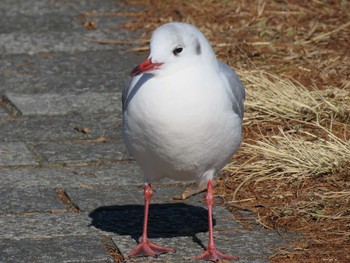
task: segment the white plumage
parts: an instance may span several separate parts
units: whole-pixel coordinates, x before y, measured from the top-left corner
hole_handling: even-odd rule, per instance
[[[171,23],[162,26],[155,31],[152,36],[150,57],[153,63],[159,62],[164,63],[158,69],[133,77],[130,84],[124,92],[124,138],[127,148],[139,164],[144,172],[145,182],[150,183],[165,177],[183,180],[196,180],[201,184],[206,184],[213,175],[223,167],[238,148],[242,139],[242,131],[243,103],[245,95],[244,89],[235,72],[225,64],[217,61],[214,52],[201,32],[191,25],[180,23]],[[184,50],[177,55],[173,55],[173,50],[180,46]]]

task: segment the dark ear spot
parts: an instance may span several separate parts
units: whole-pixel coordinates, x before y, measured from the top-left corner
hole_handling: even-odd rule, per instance
[[[195,51],[197,55],[200,55],[201,53],[201,47],[199,42],[198,41],[197,39],[196,43],[196,47]]]

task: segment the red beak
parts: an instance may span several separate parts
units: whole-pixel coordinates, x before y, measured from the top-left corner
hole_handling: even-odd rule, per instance
[[[152,63],[151,58],[150,58],[148,59],[134,68],[131,72],[129,76],[132,77],[136,76],[143,73],[156,69],[164,63]]]

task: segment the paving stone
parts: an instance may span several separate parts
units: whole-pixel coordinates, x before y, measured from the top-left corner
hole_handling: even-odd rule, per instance
[[[86,211],[91,211],[100,207],[109,207],[128,205],[135,205],[133,204],[143,205],[144,201],[143,196],[143,185],[135,186],[131,186],[124,187],[113,187],[99,186],[92,188],[81,189],[77,188],[65,188],[66,192],[70,197],[73,202],[78,205],[81,210]],[[181,194],[185,188],[185,187],[162,186],[155,190],[152,200],[152,204],[168,202],[174,202],[171,197]]]
[[[176,253],[169,253],[161,255],[157,258],[150,258],[152,257],[144,258],[133,258],[131,262],[145,263],[156,262],[170,263],[171,262],[190,262],[193,257],[202,252],[201,247],[193,241],[193,237],[182,236],[175,238],[150,238],[150,241],[156,243],[157,245],[174,248],[176,251]],[[127,256],[131,251],[138,243],[135,239],[129,236],[123,236],[113,235],[113,240],[121,251],[124,256]]]
[[[156,262],[163,262],[162,260],[169,262],[179,262],[188,261],[190,257],[202,253],[201,248],[205,247],[208,239],[207,212],[205,205],[193,200],[187,203],[153,203],[150,208],[149,223],[149,236],[161,245],[174,247],[179,253],[161,256]],[[272,253],[274,247],[285,244],[285,240],[275,233],[258,227],[252,231],[243,230],[245,229],[235,221],[233,215],[221,206],[215,206],[213,210],[214,226],[214,234],[216,238],[217,246],[224,252],[239,256],[243,259],[242,262],[269,262],[268,258]],[[92,219],[92,225],[106,232],[115,234],[114,238],[118,246],[124,254],[129,253],[141,235],[144,207],[141,203],[142,198],[135,202],[138,204],[112,205],[100,206],[89,214]],[[102,200],[104,197],[108,205],[112,203],[105,196],[112,196],[109,190],[102,199],[99,194],[94,193],[90,190],[90,195],[86,192],[82,195],[72,195],[79,200],[84,200],[85,205],[90,202],[94,202],[91,198],[92,196],[96,197],[95,202],[93,205],[97,205],[96,199]],[[124,196],[122,203],[126,200],[136,199],[142,193],[142,189],[134,189],[130,187],[125,191],[125,189],[120,189],[120,193],[113,195],[119,195]],[[173,195],[172,190],[166,187],[162,186],[164,192]],[[136,259],[136,262],[150,262],[144,259]]]
[[[116,114],[121,112],[121,93],[101,93],[85,92],[87,93],[75,94],[54,94],[50,93],[42,94],[26,94],[6,93],[4,97],[9,101],[20,111],[22,115],[64,115],[70,113],[83,113],[87,114],[89,113],[112,112]]]
[[[56,93],[60,94],[86,92],[121,92],[132,68],[145,58],[145,55],[142,56],[126,52],[126,47],[115,46],[112,50],[104,50],[69,53],[42,53],[31,55],[26,54],[14,55],[0,55],[0,94],[8,92],[28,94],[35,93]]]
[[[256,263],[270,262],[269,258],[278,247],[286,244],[290,236],[282,237],[268,230],[260,228],[259,230],[251,231],[221,232],[214,232],[214,236],[217,249],[222,252],[231,255],[237,256],[240,258],[239,262]],[[190,262],[192,258],[202,253],[207,245],[208,239],[208,233],[205,232],[191,233],[187,236],[172,236],[154,237],[150,238],[151,241],[158,245],[174,248],[177,252],[161,255],[157,259],[151,258],[137,258],[133,259],[133,262],[143,263],[150,262]],[[127,255],[136,246],[138,237],[128,236],[130,235],[122,236],[118,234],[113,234],[113,240],[121,251],[123,255]]]
[[[9,188],[11,187],[4,188],[2,184],[0,191],[0,213],[20,213],[27,212],[25,213],[36,212],[43,212],[63,211],[67,208],[63,203],[59,201],[54,189],[30,187],[31,188]]]
[[[176,260],[189,260],[189,258],[202,252],[202,247],[206,245],[207,239],[207,225],[206,218],[207,212],[204,208],[181,204],[165,205],[159,204],[150,209],[159,213],[150,213],[150,237],[161,245],[165,245],[176,248],[178,253],[161,256],[156,262],[163,260],[170,262],[180,262]],[[3,227],[1,232],[0,248],[6,244],[12,243],[4,240],[11,239],[13,243],[19,244],[16,240],[30,239],[41,240],[45,238],[52,239],[47,241],[48,249],[41,250],[43,258],[52,257],[49,247],[56,249],[56,246],[64,246],[68,240],[76,240],[75,235],[88,235],[78,243],[91,242],[91,235],[95,232],[94,228],[88,227],[90,223],[85,214],[68,214],[49,215],[35,214],[24,216],[16,216],[12,215],[0,216],[0,221]],[[268,262],[268,258],[276,244],[282,245],[286,242],[273,232],[262,229],[258,231],[215,232],[217,246],[224,252],[240,256],[242,262]],[[143,206],[136,205],[117,210],[100,210],[90,214],[92,227],[99,228],[107,233],[112,235],[115,242],[125,256],[135,245],[141,231],[143,211]],[[89,254],[88,250],[78,248],[72,243],[71,251],[83,251],[84,255]],[[4,249],[14,246],[7,245],[2,251],[6,251],[5,258],[11,258],[12,252]],[[136,259],[136,262],[149,262],[149,259]],[[161,219],[168,224],[166,228],[159,221]],[[36,242],[29,241],[25,246],[29,247]],[[95,248],[101,246],[98,244],[92,244]],[[35,251],[30,252],[35,255]],[[23,252],[20,256],[27,253]]]
[[[169,211],[161,215],[162,219],[168,223],[170,223],[166,232],[159,231],[159,223],[157,223],[157,216],[150,216],[150,235],[158,244],[173,247],[179,252],[172,254],[162,256],[158,259],[174,260],[169,262],[179,262],[174,259],[181,258],[185,260],[202,252],[202,246],[205,246],[208,238],[206,233],[207,226],[205,218],[207,212],[203,207],[197,210],[189,206],[187,211],[182,215],[172,218],[174,211]],[[81,218],[82,214],[62,214],[58,215],[48,215],[44,217],[40,215],[32,215],[24,217],[20,217],[13,221],[13,216],[9,215],[5,217],[0,216],[0,221],[2,224],[4,231],[0,231],[3,239],[14,237],[17,239],[30,238],[36,237],[36,239],[60,236],[64,237],[69,236],[91,234],[92,229],[87,227],[89,221],[84,218]],[[217,246],[223,251],[239,256],[242,262],[268,262],[267,258],[271,253],[274,246],[278,245],[282,245],[286,242],[272,231],[263,230],[259,231],[215,232]],[[137,218],[142,216],[143,209],[140,205],[137,209],[140,216],[135,218],[135,208],[129,207],[130,214],[115,211],[112,219],[111,214],[105,211],[101,214],[90,215],[92,218],[92,226],[102,229],[108,234],[112,234],[115,242],[125,256],[134,247],[141,231],[142,221]],[[183,210],[185,206],[180,204],[176,208]],[[135,262],[149,262],[144,259],[140,259]],[[46,228],[49,226],[56,226],[53,228]],[[39,225],[34,222],[40,222]]]
[[[114,45],[101,45],[95,42],[89,41],[86,38],[92,38],[103,39],[107,38],[130,39],[131,33],[123,28],[122,24],[126,22],[126,18],[121,16],[98,16],[87,19],[97,21],[94,30],[88,30],[84,27],[81,15],[85,12],[121,12],[125,9],[125,5],[108,0],[103,1],[105,5],[98,3],[91,3],[101,1],[80,1],[87,3],[84,5],[75,3],[61,2],[40,2],[26,1],[20,0],[18,4],[18,9],[13,10],[13,3],[2,3],[0,13],[3,17],[0,22],[4,22],[3,30],[0,30],[0,53],[15,54],[27,53],[32,54],[43,52],[71,52],[91,50],[98,50],[113,49]],[[61,17],[62,23],[58,23]],[[9,25],[8,29],[5,28],[8,23]],[[14,24],[18,24],[18,26],[11,26]],[[24,6],[29,6],[25,10]],[[107,6],[112,7],[107,10]]]
[[[72,14],[56,12],[52,10],[54,12],[47,13],[40,16],[29,14],[23,14],[19,17],[15,15],[7,14],[0,16],[0,23],[2,26],[0,29],[0,34],[9,34],[14,33],[31,34],[54,32],[64,32],[71,31],[80,33],[84,35],[92,37],[95,35],[96,37],[102,33],[107,33],[109,38],[113,38],[116,33],[118,33],[118,38],[121,36],[130,35],[130,33],[121,26],[128,21],[126,17],[120,16],[106,16],[100,15],[102,12],[97,13],[92,10],[88,10],[89,17],[85,18],[84,13],[79,10],[76,11]],[[84,21],[94,21],[95,25],[92,31],[88,30],[84,25]],[[122,12],[122,8],[118,8],[115,12]],[[109,9],[108,13],[112,12],[114,11]],[[91,13],[96,13],[96,17]]]
[[[139,180],[139,184],[135,185],[121,185],[121,188],[119,184],[107,185],[88,185],[83,188],[70,187],[64,188],[72,200],[84,211],[91,211],[100,207],[111,207],[125,205],[131,205],[135,204],[143,206],[144,202],[143,191],[143,184],[140,183],[142,178],[140,174],[135,176],[137,176]],[[206,208],[205,199],[205,192],[200,193],[185,200],[175,200],[174,197],[182,194],[187,188],[196,189],[196,185],[192,182],[184,182],[180,185],[175,181],[164,180],[164,181],[152,184],[153,191],[152,204],[165,204],[167,203],[172,204],[183,203],[201,206]],[[223,221],[231,221],[235,220],[233,215],[224,207],[222,206],[215,199],[214,206],[213,215]]]
[[[75,188],[67,188],[65,189],[67,193],[73,202],[78,205],[81,210],[86,211],[91,211],[99,208],[100,207],[110,207],[133,204],[138,204],[143,205],[144,200],[143,197],[143,186],[141,185],[139,186],[118,187],[108,186],[96,186],[93,188],[87,188],[83,189]],[[157,193],[152,200],[152,203],[156,203],[160,201],[168,198],[167,202],[171,201],[171,194],[166,197],[161,195]],[[175,194],[179,194],[182,189],[177,189],[170,187],[163,187],[167,190]]]
[[[43,143],[34,145],[35,150],[41,154],[45,158],[47,162],[51,163],[62,164],[77,164],[82,165],[87,164],[93,162],[107,162],[125,160],[132,160],[132,157],[128,153],[123,143],[120,139],[119,141],[115,141],[106,143],[102,142],[89,142],[67,143]]]
[[[24,53],[33,54],[41,52],[74,52],[91,50],[108,49],[112,49],[113,47],[109,45],[103,46],[89,41],[85,41],[81,33],[72,32],[52,32],[50,33],[38,33],[29,35],[29,34],[22,33],[0,34],[0,53],[13,54],[20,54]]]
[[[102,230],[109,230],[123,235],[127,234],[130,235],[141,234],[144,209],[143,187],[127,186],[129,187],[82,189],[67,188],[65,189],[71,200],[84,212],[90,211],[90,215],[93,220],[92,224],[96,227],[101,227]],[[150,210],[150,229],[153,229],[150,235],[179,235],[187,235],[191,233],[208,230],[207,208],[203,202],[204,194],[197,195],[184,201],[174,201],[172,197],[182,192],[186,187],[178,187],[174,185],[161,185],[155,192],[152,199]],[[234,216],[225,208],[216,204],[213,209],[213,213],[215,229],[219,231],[238,230],[243,230],[242,226],[236,222]]]
[[[141,174],[139,174],[139,185],[126,185],[122,187],[118,185],[92,185],[91,187],[79,188],[67,187],[65,189],[72,201],[78,205],[83,211],[91,211],[99,208],[100,207],[106,207],[107,211],[110,207],[128,205],[143,205],[144,203],[143,190],[144,192]],[[182,186],[178,186],[176,182],[168,181],[152,184],[154,193],[152,199],[152,204],[179,203],[183,203],[183,201],[179,201],[173,199],[174,196],[181,195],[188,186],[195,187],[190,181],[187,186],[186,182]],[[185,200],[184,202],[189,204],[205,206],[203,203],[204,193],[202,193]],[[224,216],[228,216],[226,212]],[[233,218],[232,214],[230,218]]]
[[[259,227],[253,231],[243,232],[224,232],[215,233],[215,239],[217,243],[217,247],[232,254],[240,257],[240,261],[247,262],[270,262],[269,256],[273,254],[278,247],[286,245],[289,239],[291,239],[291,235],[287,234],[283,236],[280,235],[276,232]],[[199,233],[198,238],[206,244],[208,237],[203,233]]]
[[[44,168],[40,167],[34,168],[21,168],[13,169],[5,168],[1,169],[1,187],[7,188],[5,187],[26,188],[31,187],[46,188],[73,188],[71,187],[80,188],[113,187],[133,185],[143,185],[142,173],[138,167],[133,163],[119,163],[100,166],[84,167],[72,167],[66,168],[56,167]]]
[[[150,205],[149,222],[149,233],[150,237],[157,238],[162,237],[191,236],[200,232],[208,232],[208,213],[206,207],[202,205],[194,205],[186,203],[172,202],[174,203],[154,203]],[[129,235],[133,237],[141,237],[144,213],[144,206],[138,204],[120,205],[100,206],[89,214],[92,219],[92,225],[104,231],[112,232],[121,235]],[[215,231],[244,231],[241,225],[232,220],[228,220],[224,230],[223,219],[214,215],[213,218]],[[217,206],[212,209],[216,210]]]
[[[0,54],[28,54],[32,55],[37,53],[58,52],[82,52],[90,50],[108,50],[115,49],[116,45],[101,45],[97,40],[114,39],[121,41],[130,39],[130,32],[125,30],[122,26],[126,19],[119,16],[105,16],[93,20],[96,22],[95,30],[90,31],[84,28],[80,19],[71,20],[74,18],[70,16],[70,24],[68,17],[62,24],[58,24],[56,20],[47,20],[44,27],[40,26],[33,32],[34,25],[38,23],[34,18],[26,17],[25,21],[21,20],[23,26],[20,31],[13,31],[6,33],[0,33]],[[34,20],[32,26],[29,21]],[[76,13],[77,17],[80,13]],[[60,14],[57,18],[59,20]]]
[[[7,112],[4,108],[0,107],[0,118],[3,118],[9,116]]]
[[[231,255],[237,256],[241,259],[237,262],[252,263],[264,263],[270,262],[269,257],[276,246],[277,245],[271,247],[263,246],[264,242],[272,241],[270,236],[266,236],[263,232],[259,235],[253,234],[254,238],[259,238],[259,240],[253,240],[252,244],[250,240],[246,240],[244,237],[248,234],[244,233],[235,233],[235,237],[229,241],[222,235],[214,234],[217,249],[222,252]],[[199,234],[188,237],[154,238],[149,239],[156,244],[162,246],[174,248],[177,253],[170,253],[161,255],[157,258],[134,258],[132,262],[142,263],[157,262],[191,262],[192,258],[204,252],[208,238],[206,233]],[[120,236],[114,235],[113,240],[121,251],[123,255],[127,255],[135,247],[137,243],[133,238],[126,236]],[[279,240],[281,247],[285,242]]]
[[[29,238],[34,239],[40,239],[56,237],[72,236],[95,235],[102,232],[93,227],[90,227],[91,223],[91,219],[85,213],[60,213],[56,214],[40,213],[30,213],[28,214],[6,214],[0,215],[0,222],[2,227],[0,229],[0,240],[5,239],[14,239],[16,240]]]
[[[55,263],[70,262],[89,262],[102,263],[113,262],[112,258],[106,253],[105,249],[102,245],[99,236],[90,236],[78,236],[60,237],[40,239],[23,239],[19,240],[7,239],[0,240],[0,262],[8,262],[6,263],[17,262]]]
[[[77,31],[81,30],[83,32],[84,28],[86,30],[77,18],[64,14],[58,14],[50,13],[41,15],[43,16],[38,16],[23,14],[18,19],[18,16],[6,13],[0,17],[0,23],[2,26],[0,29],[0,34],[9,34],[14,32],[31,33],[29,34],[35,33],[46,32],[50,31],[63,32],[69,30]]]
[[[37,165],[38,163],[36,160],[35,156],[30,152],[24,143],[20,142],[4,142],[0,143],[0,166],[9,166],[30,165]]]
[[[90,140],[96,140],[96,138],[105,138],[108,140],[121,139],[121,130],[122,124],[121,115],[112,113],[102,113],[100,114],[73,114],[61,116],[60,115],[50,116],[39,116],[31,115],[33,116],[10,117],[2,119],[0,127],[0,141],[7,142],[18,141],[37,142],[54,141],[58,142],[67,141]],[[88,134],[81,131],[82,129],[89,129]]]
[[[74,14],[94,11],[97,12],[108,12],[119,11],[123,8],[129,10],[129,11],[133,9],[131,6],[127,6],[120,1],[117,2],[113,0],[101,0],[97,1],[91,0],[81,0],[77,1],[63,0],[58,1],[36,0],[2,0],[0,8],[0,14],[8,16],[15,16],[19,17],[23,15],[38,16],[43,16],[49,14],[65,14],[73,16]]]

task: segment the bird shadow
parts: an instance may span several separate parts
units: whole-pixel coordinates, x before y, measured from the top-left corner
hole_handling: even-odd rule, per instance
[[[149,238],[167,238],[184,236],[188,236],[192,237],[193,241],[199,245],[204,249],[205,248],[200,239],[197,238],[196,234],[202,232],[208,232],[208,212],[204,207],[196,206],[180,203],[168,203],[166,204],[151,204],[149,213],[148,234]],[[144,211],[144,205],[116,205],[114,206],[103,206],[96,209],[89,214],[89,216],[92,220],[91,225],[104,231],[111,232],[121,235],[129,235],[137,242],[142,234]],[[217,224],[216,223],[215,219],[213,219],[213,225]]]

